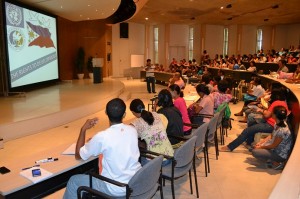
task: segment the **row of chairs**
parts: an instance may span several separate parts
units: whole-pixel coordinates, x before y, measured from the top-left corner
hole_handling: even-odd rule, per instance
[[[225,107],[218,112],[214,114],[209,122],[200,126],[192,123],[193,131],[191,136],[182,138],[175,137],[184,141],[183,145],[176,149],[173,157],[168,156],[141,149],[141,155],[150,158],[154,158],[150,162],[143,166],[132,178],[127,184],[121,183],[116,181],[94,173],[89,173],[90,179],[90,187],[85,186],[79,187],[77,191],[78,198],[102,198],[106,199],[117,198],[139,198],[143,199],[150,198],[155,194],[157,190],[160,190],[161,199],[163,196],[163,186],[165,186],[165,180],[169,180],[171,183],[172,197],[175,199],[175,192],[174,183],[175,179],[185,176],[188,172],[189,176],[191,194],[193,194],[192,177],[192,169],[193,171],[197,198],[199,198],[199,194],[196,167],[196,159],[199,153],[203,152],[206,178],[210,172],[208,147],[209,145],[209,137],[213,136],[216,154],[216,158],[217,160],[219,155],[218,144],[218,129],[220,129],[220,138],[221,144],[224,144],[224,133],[226,132],[222,125],[222,121],[224,117]],[[126,189],[126,196],[120,197],[114,197],[101,192],[92,188],[92,182],[93,178],[96,178]],[[164,158],[170,159],[173,161],[169,165],[162,167],[161,165]]]

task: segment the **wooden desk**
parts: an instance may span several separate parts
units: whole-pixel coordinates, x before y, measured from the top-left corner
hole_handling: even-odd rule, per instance
[[[160,72],[156,71],[154,72],[156,81],[160,81],[158,82],[168,84],[171,77],[172,78],[174,74],[175,73],[164,72]],[[190,77],[188,82],[191,83],[198,83],[199,81],[199,79],[195,77]],[[146,72],[145,70],[141,70],[140,73],[140,75],[142,79],[146,78]],[[183,78],[186,83],[188,77],[184,78]]]
[[[225,76],[231,76],[233,79],[238,80],[244,80],[248,83],[250,82],[253,75],[253,73],[248,71],[242,70],[237,70],[225,69],[221,69],[224,73]],[[217,76],[220,69],[221,68],[209,67],[208,68],[209,72],[211,72],[212,76]]]
[[[257,71],[263,70],[263,74],[270,74],[270,71],[273,71],[274,72],[278,70],[278,64],[276,63],[255,63]],[[287,68],[288,66],[289,72],[293,72],[296,71],[297,65],[298,64],[286,64]],[[247,69],[250,65],[250,63],[248,62],[242,62],[243,66],[244,64]]]
[[[71,176],[80,173],[84,173],[89,170],[98,168],[98,157],[93,157],[86,161],[78,160],[75,159],[74,155],[62,155],[62,152],[69,147],[72,143],[76,142],[79,133],[79,129],[86,119],[84,118],[68,124],[67,126],[62,126],[39,133],[3,143],[5,148],[0,150],[0,165],[9,168],[11,172],[0,176],[0,198],[40,198],[64,187]],[[47,158],[48,157],[58,158],[58,161],[45,163],[41,163],[40,167],[54,174],[48,179],[35,184],[26,178],[20,175],[20,171],[24,168],[29,167],[34,165],[36,160]],[[107,127],[108,123],[107,119],[102,119],[99,125],[87,131],[87,138],[91,137],[97,132]]]
[[[299,135],[300,110],[299,108],[300,96],[300,84],[293,84],[287,83],[283,80],[272,78],[267,75],[261,75],[262,80],[265,82],[278,82],[280,83],[291,91],[288,95],[287,98],[288,105],[294,117],[293,116],[292,122],[293,130],[296,136],[297,136],[293,150],[285,167],[280,177],[269,198],[274,199],[281,199],[283,198],[288,199],[292,199],[299,198],[300,186],[300,172],[299,168],[300,162],[300,138],[296,135]]]

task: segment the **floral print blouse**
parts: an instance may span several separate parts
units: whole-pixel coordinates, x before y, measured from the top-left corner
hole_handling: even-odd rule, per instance
[[[147,150],[167,155],[172,156],[174,155],[174,151],[166,133],[166,129],[168,122],[167,118],[164,115],[156,113],[157,112],[152,112],[154,119],[154,121],[152,125],[147,125],[149,124],[142,119],[144,118],[138,118],[131,123],[136,129],[140,138],[146,142],[147,146]]]

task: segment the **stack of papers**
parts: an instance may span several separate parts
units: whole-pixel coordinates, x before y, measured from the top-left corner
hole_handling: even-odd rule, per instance
[[[24,170],[20,172],[20,175],[28,179],[34,183],[37,183],[46,179],[53,175],[54,174],[46,170],[39,167],[32,167],[32,168]],[[40,169],[41,173],[41,175],[39,176],[33,177],[32,174],[32,170],[34,169],[38,169],[36,168]]]
[[[62,154],[65,155],[75,155],[75,153],[76,143],[74,143],[66,149]]]

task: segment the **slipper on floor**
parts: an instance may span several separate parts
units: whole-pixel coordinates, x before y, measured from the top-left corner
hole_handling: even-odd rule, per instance
[[[222,147],[218,150],[221,152],[230,152],[232,151],[228,148],[226,147]]]

